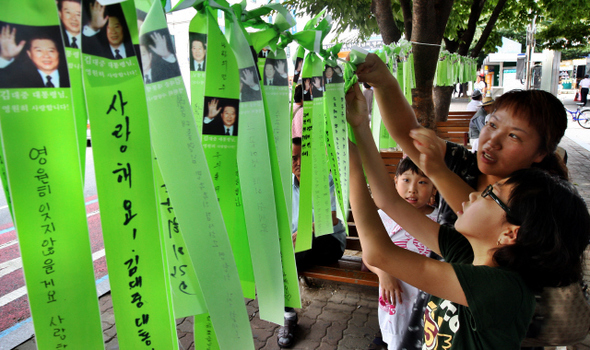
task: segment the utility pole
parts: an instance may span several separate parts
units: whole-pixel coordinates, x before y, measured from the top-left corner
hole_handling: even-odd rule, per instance
[[[527,28],[526,45],[527,43],[526,52],[526,65],[525,63],[526,71],[526,78],[525,89],[529,90],[531,85],[532,67],[534,50],[536,43],[535,39],[536,29],[536,23],[535,25],[537,15],[535,15],[531,24],[528,25]]]

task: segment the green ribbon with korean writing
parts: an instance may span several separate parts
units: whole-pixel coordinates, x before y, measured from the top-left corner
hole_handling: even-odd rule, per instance
[[[238,168],[241,182],[248,185],[241,188],[254,273],[261,318],[276,323],[283,323],[284,290],[276,287],[283,285],[283,274],[281,261],[276,207],[271,168],[270,160],[268,135],[264,132],[267,128],[263,101],[259,95],[247,94],[243,87],[241,94],[239,109],[240,128],[238,142]],[[244,30],[235,14],[224,1],[210,1],[210,6],[225,11],[226,23],[226,36],[237,61],[243,86],[248,86],[252,82],[251,89],[259,91],[260,87],[256,65]],[[257,79],[250,79],[253,75]]]
[[[146,84],[151,132],[153,145],[180,229],[183,235],[188,253],[192,261],[219,344],[220,348],[253,348],[252,334],[244,302],[237,269],[234,260],[230,243],[207,164],[201,141],[181,77],[176,76],[161,81]],[[159,33],[169,38],[163,11],[159,2],[154,3],[141,29],[141,38]],[[214,60],[207,61],[208,69],[221,62]],[[209,32],[210,43],[217,39]],[[216,23],[209,12],[209,23]]]
[[[109,23],[122,25],[123,46],[118,47],[120,59],[112,59],[114,51],[108,41],[100,41],[106,30],[103,26],[93,37],[83,36],[82,41],[84,83],[92,132],[94,160],[103,234],[119,343],[121,348],[142,348],[147,347],[176,349],[178,345],[175,325],[169,300],[169,291],[162,256],[162,245],[158,221],[158,215],[147,112],[146,99],[139,65],[133,45],[138,43],[135,3],[128,1],[121,4],[107,6],[105,11],[109,14]]]
[[[289,90],[287,78],[281,77],[282,72],[286,77],[286,54],[282,48],[275,52],[269,52],[263,71],[263,93],[265,105],[266,124],[267,124],[274,190],[281,250],[281,257],[285,295],[285,306],[301,308],[299,288],[291,234],[291,216],[288,212],[291,208],[292,192],[291,180],[292,176],[291,167],[291,127],[289,111]],[[278,78],[283,78],[279,85]]]
[[[199,115],[194,114],[197,124],[202,124],[202,141],[209,168],[236,262],[244,296],[248,298],[255,298],[255,285],[252,265],[240,188],[240,180],[238,176],[237,153],[237,142],[240,130],[239,105],[239,80],[236,61],[226,40],[220,30],[216,21],[201,23],[195,23],[205,19],[200,13],[204,13],[208,16],[206,8],[202,8],[195,18],[191,22],[192,28],[200,27],[201,33],[206,33],[207,47],[206,73],[213,78],[202,82],[202,95],[198,96],[192,90],[193,100],[193,106],[198,103],[204,107]],[[211,9],[214,19],[217,10]],[[204,74],[200,73],[200,78],[205,78]],[[231,113],[233,120],[228,119]],[[199,39],[193,35],[193,39]]]
[[[69,348],[103,349],[102,333],[84,203],[83,188],[71,87],[68,77],[66,58],[55,0],[29,0],[4,3],[0,17],[2,27],[15,46],[23,44],[10,62],[1,68],[0,117],[3,151],[7,174],[4,184],[9,184],[14,214],[14,224],[17,229],[29,303],[34,324],[36,339],[39,348]],[[54,79],[53,87],[47,84],[37,69]]]
[[[326,119],[326,143],[328,151],[330,166],[334,181],[336,195],[338,202],[338,217],[345,223],[347,219],[348,209],[349,190],[348,181],[349,168],[348,155],[348,131],[346,117],[346,108],[344,88],[344,79],[340,76],[342,69],[333,62],[334,66],[326,65],[324,76],[328,77],[327,71],[331,70],[331,82],[325,84],[326,89],[324,97],[324,104]],[[346,230],[348,230],[348,225],[344,225]]]
[[[170,280],[173,307],[175,319],[206,313],[207,309],[192,261],[188,255],[187,248],[183,235],[180,230],[175,211],[162,176],[159,165],[156,160],[154,168],[158,198],[160,217],[161,230],[165,247],[164,251],[166,257],[167,269]]]
[[[311,249],[312,237],[312,220],[314,228],[315,235],[331,234],[333,230],[331,215],[329,176],[328,163],[326,153],[326,146],[324,134],[325,124],[323,98],[323,62],[315,53],[311,52],[306,56],[303,68],[303,106],[304,110],[303,117],[301,160],[299,216],[296,246],[295,252]]]

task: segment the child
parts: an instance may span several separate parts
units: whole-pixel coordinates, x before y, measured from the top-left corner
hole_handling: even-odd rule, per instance
[[[350,148],[351,168],[351,205],[366,262],[432,295],[425,312],[424,339],[423,349],[519,349],[536,307],[534,293],[547,286],[563,286],[581,280],[582,255],[590,237],[590,217],[585,204],[572,185],[537,169],[530,168],[516,171],[508,178],[488,186],[482,193],[472,192],[460,211],[454,229],[449,226],[442,226],[426,217],[418,210],[393,192],[388,203],[381,208],[399,224],[433,251],[442,255],[446,262],[430,259],[396,246],[389,238],[380,220],[374,203],[368,192],[361,164],[361,155],[364,162],[374,161],[372,153],[360,151],[352,144]],[[373,181],[384,179],[387,174],[384,168],[382,172],[369,174]]]
[[[388,344],[388,349],[397,349],[404,339],[413,346],[416,341],[421,341],[423,332],[421,324],[416,325],[418,329],[412,329],[415,335],[411,341],[406,333],[408,328],[413,309],[418,300],[420,290],[373,266],[366,265],[369,269],[378,275],[380,284],[380,290],[378,314],[382,341]],[[397,193],[415,208],[431,220],[436,221],[438,211],[432,205],[435,199],[436,190],[433,184],[413,162],[409,157],[405,157],[399,164],[396,171],[395,182]],[[391,240],[398,246],[425,256],[429,256],[431,251],[407,232],[384,212],[379,210],[380,217]],[[378,336],[373,342],[378,345],[380,340]]]

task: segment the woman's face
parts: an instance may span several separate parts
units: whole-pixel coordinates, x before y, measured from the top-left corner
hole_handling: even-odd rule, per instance
[[[540,150],[541,137],[536,130],[527,120],[515,117],[506,110],[496,110],[490,117],[489,121],[482,129],[480,133],[478,152],[477,154],[478,168],[482,173],[502,178],[506,177],[514,171],[531,167],[532,164],[540,162],[546,154]]]

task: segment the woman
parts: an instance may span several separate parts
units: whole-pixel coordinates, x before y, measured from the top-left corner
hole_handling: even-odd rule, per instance
[[[435,132],[420,126],[411,107],[406,100],[397,82],[385,65],[376,55],[370,54],[357,70],[358,80],[368,82],[373,88],[386,128],[394,139],[434,183],[441,195],[441,203],[439,207],[439,223],[453,224],[457,218],[454,212],[461,210],[461,205],[473,190],[482,191],[489,185],[497,182],[517,170],[532,167],[538,167],[567,179],[567,171],[555,151],[567,127],[567,118],[561,101],[549,93],[537,90],[508,92],[497,99],[488,124],[482,129],[477,153],[472,154],[462,146],[446,142],[436,136]],[[349,122],[354,131],[360,152],[374,152],[371,163],[364,163],[366,170],[370,172],[381,164],[376,148],[366,145],[372,138],[367,118],[353,111],[349,116]],[[389,193],[394,190],[390,182],[381,179],[371,184],[376,205],[380,207],[387,202]],[[363,98],[360,91],[348,100]]]

